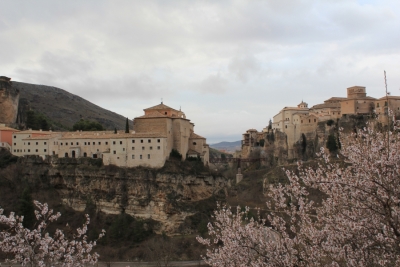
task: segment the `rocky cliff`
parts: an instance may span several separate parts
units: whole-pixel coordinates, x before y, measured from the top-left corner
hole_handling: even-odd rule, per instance
[[[15,123],[17,118],[19,98],[19,90],[11,85],[12,83],[9,78],[2,76],[0,78],[0,123],[11,124]]]
[[[86,158],[76,159],[68,159],[48,158],[44,160],[38,157],[25,157],[19,159],[18,165],[22,168],[19,170],[21,178],[32,184],[47,184],[56,190],[64,203],[76,210],[83,211],[88,203],[94,203],[97,209],[109,214],[117,214],[124,212],[133,216],[143,218],[150,218],[160,223],[155,231],[159,233],[164,232],[170,235],[175,234],[182,230],[182,225],[186,217],[197,213],[192,203],[209,198],[226,186],[227,182],[224,178],[213,176],[203,167],[195,163],[179,162],[168,162],[163,169],[136,168],[126,169],[113,166],[101,166],[101,161]],[[178,165],[195,164],[197,166],[175,166]]]

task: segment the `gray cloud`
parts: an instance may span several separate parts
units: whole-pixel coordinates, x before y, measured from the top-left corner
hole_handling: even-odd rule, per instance
[[[237,132],[238,136],[248,128],[263,128],[270,118],[279,111],[279,107],[295,105],[303,98],[311,105],[319,103],[333,94],[345,95],[345,88],[356,84],[367,86],[368,93],[373,96],[381,96],[383,68],[388,71],[391,86],[400,87],[399,67],[400,55],[400,19],[396,12],[400,7],[400,2],[396,0],[334,0],[198,1],[145,1],[73,0],[66,2],[39,0],[33,3],[17,0],[4,0],[0,12],[0,75],[7,75],[19,81],[57,86],[86,98],[111,110],[136,111],[153,104],[163,97],[174,106],[193,107],[211,112],[186,111],[186,115],[193,119],[200,131],[212,136],[233,136],[223,131]],[[235,113],[238,109],[246,113]],[[211,122],[210,117],[219,121]]]
[[[250,55],[243,55],[245,56],[240,56],[234,57],[231,61],[228,66],[229,71],[234,75],[236,76],[236,78],[243,82],[247,82],[250,77],[255,74],[259,73],[261,69],[260,64],[254,56]]]

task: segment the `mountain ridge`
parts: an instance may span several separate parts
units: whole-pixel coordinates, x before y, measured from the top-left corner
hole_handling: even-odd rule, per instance
[[[12,86],[20,91],[19,113],[19,117],[23,116],[23,113],[29,109],[44,115],[57,124],[62,129],[71,129],[74,124],[81,119],[85,119],[99,122],[106,130],[121,129],[125,129],[126,117],[109,110],[103,108],[77,95],[71,93],[63,89],[52,86],[31,84],[17,81],[13,81]],[[132,127],[132,120],[130,120],[129,126]]]

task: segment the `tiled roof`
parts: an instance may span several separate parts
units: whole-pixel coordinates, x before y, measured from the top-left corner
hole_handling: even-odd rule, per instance
[[[169,117],[159,112],[157,112],[153,113],[147,114],[136,118],[161,118],[159,117],[164,118],[169,118]]]
[[[400,96],[389,96],[386,97],[385,95],[384,97],[377,99],[380,100],[386,100],[386,98],[388,97],[388,99],[395,99],[400,100]]]
[[[195,132],[192,132],[189,138],[190,139],[207,139],[203,137],[194,133]]]
[[[0,130],[9,131],[19,132],[19,130],[4,126],[0,126]]]
[[[48,135],[56,133],[61,133],[59,132],[46,131],[34,130],[26,130],[22,131],[19,131],[19,134],[37,134]]]
[[[340,103],[323,103],[325,104],[319,104],[315,105],[310,109],[325,108],[340,108]]]
[[[348,99],[345,97],[332,97],[328,99],[323,102],[334,101],[339,100],[340,101]]]
[[[21,140],[47,140],[58,137],[61,135],[59,134],[48,134],[46,135],[42,135],[40,136],[28,137]]]
[[[148,108],[144,109],[144,111],[149,110],[160,110],[169,109],[176,110],[172,108],[163,104],[162,102],[161,104],[159,104],[155,106]]]

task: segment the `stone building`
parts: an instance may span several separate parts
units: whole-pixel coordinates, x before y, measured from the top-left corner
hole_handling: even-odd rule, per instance
[[[18,130],[8,127],[4,124],[0,124],[0,148],[4,148],[10,151],[11,151],[12,143],[12,136],[13,132],[18,132]]]
[[[179,111],[165,105],[161,101],[161,104],[145,109],[144,110],[145,114],[134,119],[134,124],[133,128],[136,133],[143,133],[148,132],[161,134],[167,138],[167,151],[176,150],[181,154],[184,160],[189,154],[192,158],[195,154],[201,158],[206,165],[209,161],[209,148],[205,138],[194,133],[194,123],[187,119],[184,113],[180,110]],[[195,150],[198,154],[194,153]]]
[[[377,99],[366,95],[366,88],[362,86],[355,86],[347,88],[347,97],[332,97],[324,101],[324,103],[315,105],[308,109],[308,104],[303,101],[295,107],[285,107],[277,114],[273,117],[272,126],[272,131],[276,133],[278,131],[286,135],[286,145],[288,152],[288,159],[293,157],[293,150],[295,143],[299,142],[303,134],[308,138],[315,136],[318,125],[318,122],[322,122],[330,120],[336,121],[344,116],[357,115],[371,115],[375,113],[379,122],[387,125],[387,117],[388,107],[392,110],[397,117],[400,117],[400,96],[392,96],[384,97]],[[242,147],[242,156],[246,157],[249,153],[252,147],[258,146],[258,142],[262,136],[254,129],[250,129],[243,134]],[[261,131],[265,133],[269,132],[268,126]]]
[[[23,131],[13,131],[12,136],[12,145],[11,150],[13,154],[19,156],[30,155],[68,157],[77,158],[82,157],[101,158],[106,166],[111,164],[124,167],[146,166],[158,168],[162,167],[169,156],[172,149],[175,149],[181,153],[184,160],[187,157],[195,157],[199,158],[207,165],[209,161],[209,148],[205,138],[194,133],[194,124],[190,122],[182,111],[178,111],[167,106],[162,104],[144,110],[146,115],[134,119],[134,131],[127,133],[121,131],[116,133],[112,131],[66,132],[38,131],[31,130]]]
[[[355,86],[347,88],[347,98],[342,100],[340,103],[341,107],[340,110],[342,116],[347,115],[372,114],[374,110],[376,98],[370,97],[366,95],[366,88],[361,86]]]

